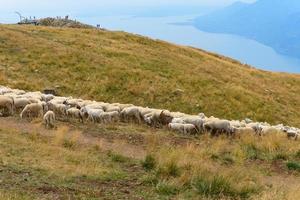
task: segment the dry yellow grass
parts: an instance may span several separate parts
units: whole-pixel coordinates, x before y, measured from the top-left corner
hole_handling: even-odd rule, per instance
[[[40,122],[28,123],[12,119],[1,119],[0,136],[0,198],[5,199],[52,199],[56,197],[63,199],[94,199],[101,198],[112,199],[125,198],[134,199],[140,197],[147,199],[254,199],[269,200],[276,194],[277,199],[297,199],[298,195],[300,167],[300,141],[288,140],[285,136],[274,133],[261,137],[251,135],[238,138],[230,138],[224,137],[212,138],[207,135],[196,137],[186,137],[164,130],[152,130],[145,126],[118,124],[92,128],[76,124],[59,123],[57,130],[50,131],[43,128]],[[113,145],[108,148],[105,138],[111,141]],[[136,153],[126,157],[133,151],[144,151],[143,154]],[[103,193],[98,193],[99,189]]]
[[[180,192],[176,193],[178,199],[192,198],[203,195],[207,198],[218,199],[249,199],[247,198],[264,200],[271,199],[275,195],[277,199],[286,199],[291,200],[298,199],[300,186],[299,178],[299,174],[291,174],[287,173],[286,162],[299,160],[299,155],[300,143],[297,141],[289,140],[281,134],[273,133],[263,137],[256,137],[252,135],[246,136],[239,139],[229,139],[225,137],[213,138],[206,136],[201,136],[198,142],[189,143],[183,146],[164,145],[160,145],[155,135],[153,140],[149,139],[149,153],[155,158],[156,162],[155,176],[160,180],[165,180],[164,184],[171,188],[187,188],[192,187],[186,192]],[[220,182],[214,180],[219,180]]]
[[[245,66],[234,60],[193,48],[179,46],[122,32],[114,32],[90,29],[79,29],[44,27],[5,25],[0,25],[0,84],[22,89],[35,90],[41,90],[48,87],[61,86],[58,90],[61,95],[70,95],[90,99],[113,102],[133,103],[137,105],[148,106],[192,113],[204,112],[208,115],[231,119],[241,119],[248,117],[255,120],[299,126],[300,114],[300,75],[267,72]],[[183,94],[176,94],[175,89],[185,90]]]

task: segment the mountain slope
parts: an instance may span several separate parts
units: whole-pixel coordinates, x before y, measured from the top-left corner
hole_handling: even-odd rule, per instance
[[[173,45],[165,42],[152,40],[147,38],[122,32],[114,32],[92,29],[79,29],[25,26],[9,25],[0,25],[0,84],[20,89],[37,90],[58,86],[60,94],[83,98],[113,102],[132,103],[137,105],[148,106],[192,113],[204,112],[208,115],[231,119],[242,119],[247,117],[260,121],[267,121],[273,123],[283,123],[299,127],[300,115],[300,75],[266,72],[245,66],[233,60],[192,48]]]
[[[201,16],[195,20],[195,26],[202,30],[211,32],[235,34],[256,40],[274,48],[277,52],[291,56],[300,57],[300,33],[298,27],[300,20],[300,3],[296,0],[259,0],[254,4],[238,3],[232,5],[219,11],[217,11],[206,16]]]

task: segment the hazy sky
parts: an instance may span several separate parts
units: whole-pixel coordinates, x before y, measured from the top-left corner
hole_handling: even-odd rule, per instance
[[[177,10],[173,8],[173,12],[188,12],[189,9],[194,9],[194,12],[197,11],[197,7],[206,6],[222,6],[230,4],[239,0],[0,0],[0,23],[10,23],[18,21],[18,17],[15,13],[16,10],[24,16],[34,16],[38,17],[57,16],[63,16],[67,14],[76,18],[87,16],[91,17],[103,15],[119,15],[136,14],[137,11],[141,13],[147,12],[151,12],[150,7],[162,8],[160,7],[168,8],[177,6]],[[246,2],[252,2],[256,0],[240,0]],[[201,12],[199,8],[199,15]]]
[[[229,4],[234,2],[238,0],[25,0],[27,1],[21,0],[0,0],[1,10],[14,9],[27,9],[29,8],[34,9],[45,8],[52,9],[56,9],[60,10],[64,8],[75,8],[95,6],[96,7],[119,6],[151,6],[174,5],[203,5],[216,6]],[[242,0],[240,1],[251,2],[255,0]]]

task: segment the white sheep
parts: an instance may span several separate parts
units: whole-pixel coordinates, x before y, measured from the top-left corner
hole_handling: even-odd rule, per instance
[[[66,114],[69,118],[76,119],[77,119],[81,122],[83,122],[83,118],[82,113],[78,108],[73,108],[75,107],[71,108],[70,108],[66,110]]]
[[[203,129],[203,125],[205,121],[205,120],[198,116],[185,116],[187,117],[183,117],[182,120],[185,121],[183,122],[187,124],[191,124],[195,125],[198,131],[198,132],[202,132],[204,131]]]
[[[53,100],[55,96],[51,94],[42,94],[41,98],[43,102],[44,101],[47,102],[52,100],[52,98]]]
[[[22,110],[26,107],[25,106],[31,103],[34,103],[32,102],[27,98],[21,97],[23,98],[14,98],[14,107],[16,111]]]
[[[13,115],[14,101],[15,100],[11,97],[0,95],[0,110],[2,110],[2,114],[9,115]]]
[[[25,117],[31,118],[36,117],[43,117],[44,112],[46,109],[46,104],[44,103],[33,103],[26,105],[22,112],[21,111],[20,118],[23,119]]]
[[[114,103],[110,105],[117,106],[121,109],[121,111],[125,108],[135,106],[132,104],[124,104],[118,103]]]
[[[100,119],[100,117],[101,113],[105,112],[101,109],[94,109],[86,107],[82,107],[80,111],[83,117],[87,118],[87,121],[90,121],[94,123],[102,121]]]
[[[51,101],[47,103],[48,109],[52,111],[56,114],[56,117],[63,118],[66,116],[66,112],[69,107],[70,106],[68,106],[64,104],[57,103],[53,103],[53,101]]]
[[[140,112],[138,107],[134,106],[131,107],[127,107],[122,110],[120,114],[121,119],[126,122],[130,121],[131,120],[136,121],[141,124],[143,117]]]
[[[121,112],[121,110],[119,106],[109,105],[107,106],[105,106],[105,110],[103,111],[107,112],[111,112],[115,111],[119,113]]]
[[[116,122],[120,120],[120,113],[117,111],[110,111],[112,112],[106,112],[110,115],[111,119],[111,122]]]
[[[100,112],[99,118],[99,122],[102,123],[110,123],[112,121],[111,118],[110,114],[106,112],[102,112],[101,114]]]
[[[227,133],[225,134],[230,135],[234,134],[235,129],[234,128],[230,126],[230,122],[228,120],[212,119],[204,123],[203,126],[204,130],[209,132],[214,136],[219,134],[220,133]]]
[[[43,117],[43,123],[44,123],[46,128],[54,128],[55,126],[55,119],[56,121],[55,117],[55,113],[52,111],[47,111],[45,115]]]
[[[173,118],[171,114],[172,113],[167,110],[163,110],[155,109],[154,111],[144,116],[149,120],[151,121],[151,125],[154,127],[158,127],[162,125],[167,125],[172,122]]]
[[[198,133],[196,126],[192,124],[187,124],[173,123],[169,123],[168,126],[169,129],[175,131],[179,132],[183,134],[194,134]]]

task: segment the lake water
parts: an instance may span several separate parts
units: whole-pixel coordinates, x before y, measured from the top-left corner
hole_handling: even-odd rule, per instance
[[[249,64],[257,68],[273,71],[287,72],[300,73],[300,59],[293,58],[278,54],[271,48],[255,41],[240,37],[240,36],[225,34],[217,34],[204,32],[197,29],[191,25],[180,25],[180,23],[185,23],[197,16],[156,17],[154,18],[146,17],[116,16],[104,16],[106,17],[84,18],[77,18],[81,21],[94,25],[99,24],[103,27],[110,30],[119,30],[151,37],[151,38],[163,40],[182,45],[194,46],[206,50],[234,58],[244,63]]]

